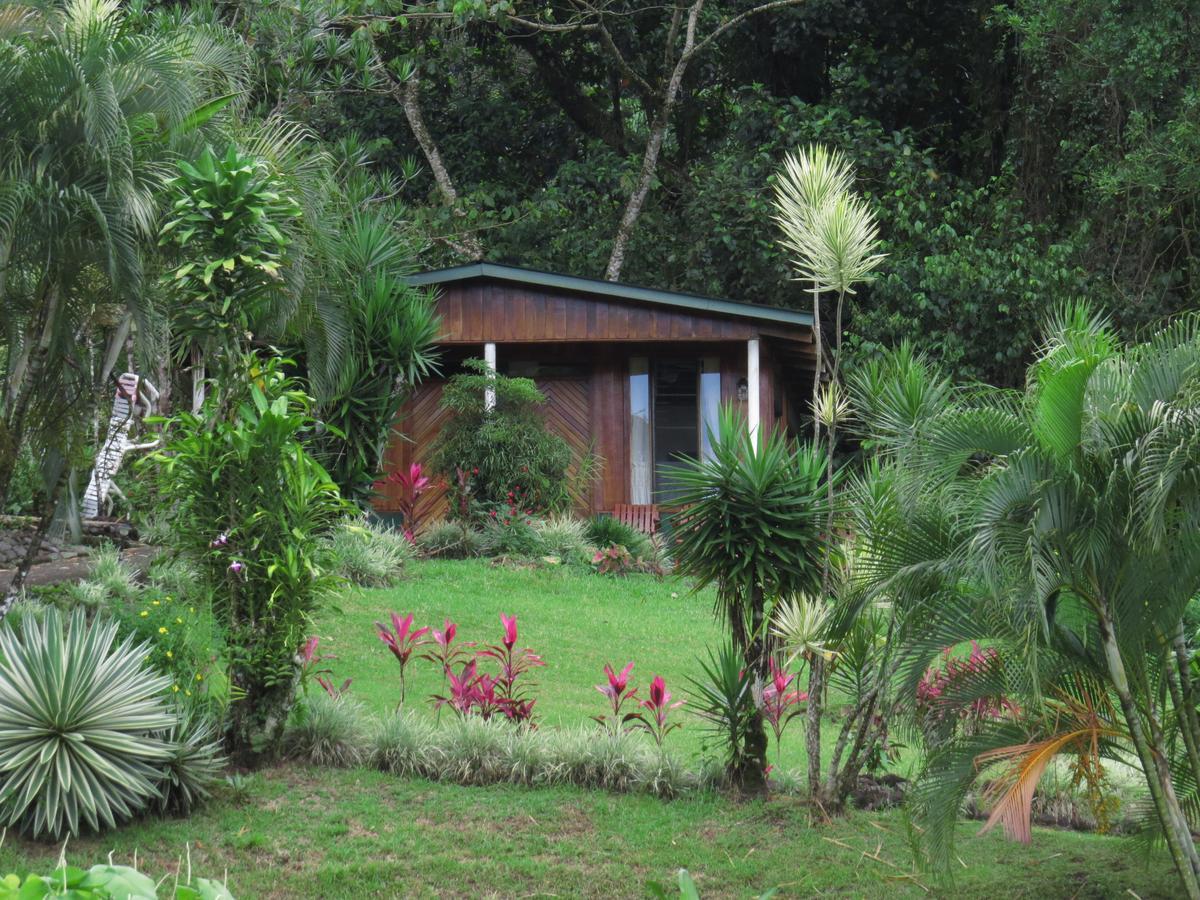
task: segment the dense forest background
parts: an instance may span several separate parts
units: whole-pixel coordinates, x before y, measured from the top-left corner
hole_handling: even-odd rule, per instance
[[[1184,0],[1019,0],[1006,4],[952,0],[809,0],[773,4],[722,32],[687,61],[646,199],[629,239],[621,280],[784,306],[809,304],[776,246],[768,183],[786,150],[816,140],[841,148],[858,166],[861,189],[876,202],[890,258],[878,280],[855,298],[847,340],[857,353],[911,337],[961,377],[1017,384],[1044,312],[1069,297],[1088,296],[1130,332],[1194,304],[1200,155],[1198,4]],[[221,4],[214,12],[244,35],[256,54],[255,106],[305,121],[329,141],[355,139],[386,170],[430,238],[420,260],[431,267],[482,258],[602,277],[620,219],[635,185],[693,11],[698,37],[711,34],[751,5],[721,0],[681,7],[568,0],[535,7],[477,2],[398,7],[371,3],[336,9],[315,0],[292,4]],[[441,172],[429,164],[429,146],[440,156]]]

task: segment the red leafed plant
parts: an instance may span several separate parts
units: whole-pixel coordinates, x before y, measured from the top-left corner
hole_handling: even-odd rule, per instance
[[[948,729],[957,721],[962,724],[968,733],[975,731],[982,722],[1017,713],[1017,707],[1011,700],[1001,695],[980,696],[967,702],[955,702],[957,694],[974,680],[984,678],[999,668],[1003,663],[994,648],[981,648],[977,642],[971,641],[971,653],[965,658],[952,656],[952,647],[943,651],[943,663],[941,667],[930,666],[917,685],[917,713],[927,737],[936,743],[949,737]]]
[[[375,622],[378,637],[388,648],[396,658],[400,666],[400,701],[396,709],[403,705],[405,698],[405,671],[414,650],[423,644],[422,637],[431,630],[427,627],[414,630],[412,628],[414,617],[411,612],[402,620],[398,613],[392,612],[390,617],[392,625],[391,629],[382,622]]]
[[[320,638],[311,635],[301,647],[298,654],[300,662],[300,681],[301,691],[306,695],[311,680],[315,680],[331,698],[338,699],[348,692],[353,678],[346,678],[340,687],[335,687],[327,676],[332,676],[332,669],[326,665],[323,669],[316,667],[327,661],[336,659],[336,655],[328,654],[321,655],[317,653]]]
[[[407,471],[393,471],[386,477],[385,482],[399,487],[399,495],[396,499],[398,508],[403,518],[405,536],[411,542],[415,542],[415,536],[419,527],[418,506],[419,497],[431,486],[431,479],[423,474],[423,469],[421,463],[413,462]]]
[[[651,682],[649,699],[641,700],[640,707],[649,713],[637,713],[632,721],[649,734],[661,748],[665,737],[673,730],[682,727],[680,723],[668,723],[669,713],[684,704],[683,700],[671,703],[672,694],[666,688],[664,680],[660,675],[656,675]]]
[[[592,560],[598,574],[617,576],[623,576],[635,571],[637,566],[636,561],[630,552],[623,546],[614,544],[604,549],[597,550]]]
[[[609,684],[595,685],[596,689],[608,698],[612,714],[591,717],[612,734],[616,735],[625,724],[638,717],[638,712],[622,713],[622,708],[628,701],[637,706],[637,689],[628,685],[629,676],[634,666],[634,662],[628,662],[619,674],[615,673],[611,665],[606,664],[604,670]]]
[[[502,613],[500,617],[504,631],[502,642],[497,645],[489,645],[479,652],[479,656],[491,658],[498,662],[500,671],[496,681],[498,695],[508,717],[518,721],[528,721],[531,717],[534,700],[528,696],[536,685],[528,680],[530,670],[546,665],[540,657],[529,648],[516,649],[518,634],[516,616],[509,617]]]
[[[770,665],[771,681],[761,688],[761,695],[756,698],[765,718],[772,729],[776,742],[777,762],[781,749],[781,737],[784,730],[793,718],[801,712],[800,704],[808,700],[807,692],[789,689],[796,676],[780,669],[775,660],[771,658]]]

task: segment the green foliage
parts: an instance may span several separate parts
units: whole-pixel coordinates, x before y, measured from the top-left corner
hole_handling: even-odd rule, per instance
[[[469,477],[469,498],[473,510],[506,507],[516,494],[522,510],[540,513],[561,511],[569,505],[568,473],[572,455],[566,441],[548,430],[539,411],[545,399],[530,378],[512,378],[490,372],[482,360],[467,360],[464,371],[450,377],[440,402],[449,415],[431,451],[431,468],[445,478],[450,487],[450,509],[457,511],[461,492],[455,475],[460,470]],[[494,391],[495,409],[486,409],[486,391]]]
[[[257,329],[264,315],[268,296],[279,284],[289,242],[285,231],[302,210],[263,161],[252,157],[231,143],[222,157],[206,148],[195,162],[179,161],[179,174],[167,184],[174,198],[170,216],[161,229],[160,244],[177,246],[181,262],[165,276],[175,298],[174,325],[182,355],[196,346],[208,353],[240,347],[246,333]]]
[[[172,726],[173,718],[160,698],[169,680],[145,668],[147,648],[128,639],[116,645],[117,625],[100,619],[89,625],[82,610],[76,610],[65,623],[56,610],[50,608],[40,620],[25,618],[19,632],[0,625],[0,821],[32,835],[58,838],[79,833],[81,828],[112,828],[144,809],[159,796],[157,785],[163,764],[171,757],[171,748],[155,734]]]
[[[569,515],[555,515],[546,519],[534,521],[533,527],[539,540],[539,552],[542,556],[555,557],[565,564],[588,564],[596,548],[589,540],[585,523]]]
[[[153,458],[161,497],[177,509],[172,522],[174,547],[196,564],[212,593],[213,613],[225,634],[233,703],[227,740],[231,751],[247,762],[275,753],[292,702],[297,668],[295,653],[307,634],[311,614],[337,579],[325,563],[325,543],[348,508],[324,470],[300,443],[311,424],[309,399],[280,373],[278,360],[255,362],[243,381],[228,388],[235,393],[230,416],[219,418],[213,404],[201,415],[183,414],[165,423],[165,448]]]
[[[384,587],[395,583],[401,575],[406,564],[416,554],[416,548],[405,536],[395,530],[367,520],[348,520],[340,525],[329,538],[329,564],[341,577],[354,584],[366,587]]]
[[[610,515],[595,515],[587,521],[587,536],[589,541],[597,547],[624,546],[634,557],[649,557],[652,553],[651,542],[648,536]]]
[[[403,242],[395,223],[378,215],[354,214],[339,232],[332,248],[336,277],[347,285],[343,312],[350,332],[328,395],[322,397],[317,413],[331,430],[321,443],[320,457],[344,496],[362,505],[368,504],[380,472],[384,452],[395,435],[392,423],[415,385],[435,368],[436,352],[433,348],[439,325],[430,296],[408,285],[402,277],[411,267],[415,251]]]
[[[482,531],[481,550],[484,555],[496,557],[529,558],[543,555],[544,544],[540,535],[534,526],[532,519],[518,513],[511,518],[498,516],[484,520]]]
[[[483,536],[481,531],[466,523],[442,521],[432,523],[424,528],[417,538],[417,549],[423,556],[433,558],[461,559],[477,556],[483,553]]]
[[[678,573],[695,579],[698,586],[716,585],[718,593],[718,612],[743,650],[762,629],[763,600],[814,590],[820,583],[823,551],[822,534],[827,506],[824,481],[827,462],[823,451],[806,446],[792,446],[788,438],[775,430],[752,440],[743,418],[729,408],[723,408],[714,440],[712,458],[682,463],[671,470],[682,511],[671,516]]]
[[[726,769],[736,777],[755,764],[750,749],[755,729],[762,726],[755,721],[754,675],[747,669],[742,652],[731,643],[725,643],[715,653],[709,649],[707,659],[699,660],[703,674],[702,679],[691,679],[692,690],[689,697],[689,709],[706,722],[706,728],[721,756]]]
[[[192,884],[190,874],[186,884],[175,882],[169,894],[160,895],[155,881],[133,867],[109,864],[95,864],[87,871],[64,864],[48,875],[28,874],[23,878],[15,873],[4,876],[0,881],[0,900],[158,900],[162,895],[176,900],[233,900],[233,896],[221,882],[198,877]]]

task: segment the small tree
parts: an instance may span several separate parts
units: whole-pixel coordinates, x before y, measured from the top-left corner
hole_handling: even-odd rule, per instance
[[[547,512],[563,510],[570,502],[568,470],[573,457],[565,440],[549,431],[539,410],[546,400],[531,379],[506,377],[491,371],[483,360],[465,362],[465,371],[450,378],[443,393],[442,407],[451,414],[432,448],[431,466],[450,486],[452,511],[459,509],[458,498],[464,489],[455,474],[460,471],[467,474],[472,502],[485,505],[506,505],[514,499],[523,511]],[[495,398],[489,409],[488,392]]]
[[[173,547],[196,563],[213,591],[215,615],[227,634],[229,677],[234,693],[225,743],[236,762],[244,765],[270,759],[276,753],[299,678],[298,650],[309,632],[311,616],[325,592],[337,582],[322,561],[322,543],[348,508],[324,469],[306,451],[301,440],[311,426],[310,399],[280,374],[281,361],[250,358],[246,362],[243,379],[228,387],[233,412],[216,418],[212,399],[200,414],[183,413],[165,423],[166,447],[154,457],[163,501],[176,505],[171,519]]]
[[[680,512],[671,516],[678,574],[695,579],[696,591],[713,584],[717,589],[716,611],[761,689],[770,680],[768,627],[772,610],[778,598],[815,590],[820,586],[827,504],[823,483],[827,469],[826,452],[814,445],[794,446],[784,434],[773,430],[753,439],[742,416],[727,408],[721,411],[711,459],[686,461],[672,468],[672,478],[679,491]],[[767,738],[762,709],[757,707],[744,734],[745,748],[729,757],[741,761],[730,775],[735,782],[750,790],[764,789],[767,760]]]

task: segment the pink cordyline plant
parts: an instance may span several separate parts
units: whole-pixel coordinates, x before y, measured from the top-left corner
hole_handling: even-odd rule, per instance
[[[529,648],[517,649],[518,633],[516,616],[510,617],[502,613],[500,617],[504,632],[501,644],[487,646],[477,655],[494,659],[498,662],[500,671],[496,681],[500,699],[505,708],[506,715],[518,721],[529,721],[535,701],[528,696],[536,685],[526,680],[531,670],[545,665],[542,659]]]
[[[611,716],[605,715],[591,717],[613,735],[618,733],[623,725],[639,717],[637,712],[622,713],[622,708],[628,701],[637,704],[637,689],[628,686],[629,676],[634,666],[634,662],[628,662],[618,675],[610,664],[605,664],[604,669],[608,684],[594,685],[596,689],[608,698],[611,710]]]
[[[454,643],[458,625],[447,618],[441,630],[432,627],[429,633],[431,640],[425,644],[429,649],[419,657],[437,665],[443,676],[443,692],[447,689],[448,678],[452,669],[472,656],[474,644],[467,642]],[[441,704],[437,704],[439,718],[441,713]]]
[[[1018,711],[1017,706],[1005,696],[982,696],[956,708],[953,704],[953,689],[958,685],[980,676],[1001,665],[999,654],[992,648],[981,648],[976,641],[971,641],[971,652],[965,659],[952,657],[952,647],[943,650],[943,667],[929,667],[916,687],[918,712],[927,724],[933,726],[940,725],[949,713],[956,713],[966,724],[969,730],[982,721],[1014,714]]]
[[[775,736],[777,763],[780,755],[782,733],[793,717],[800,713],[799,704],[808,701],[808,692],[789,689],[796,676],[780,669],[775,660],[771,658],[770,663],[771,680],[766,686],[762,687],[759,705]]]
[[[402,620],[398,613],[391,612],[392,629],[380,622],[375,623],[378,637],[388,648],[396,658],[400,666],[400,701],[397,710],[404,704],[406,690],[405,677],[406,667],[415,649],[422,645],[422,637],[431,630],[427,627],[412,630],[414,617],[411,612]]]
[[[411,543],[415,543],[415,534],[419,527],[418,510],[419,497],[431,486],[431,479],[423,474],[423,467],[419,462],[412,462],[407,472],[401,471],[391,472],[384,483],[396,485],[399,489],[399,495],[396,499],[397,505],[403,519],[405,536]]]
[[[302,645],[297,654],[300,667],[300,681],[302,693],[307,694],[310,679],[316,681],[332,699],[339,699],[348,692],[353,678],[346,678],[340,687],[335,687],[330,679],[324,676],[332,676],[332,669],[327,666],[323,668],[316,668],[319,664],[338,658],[331,654],[318,654],[319,637],[311,636]]]
[[[672,696],[660,675],[655,675],[650,686],[649,699],[641,700],[640,707],[650,713],[638,713],[635,720],[637,725],[651,735],[661,749],[665,737],[673,730],[682,727],[680,723],[669,723],[668,718],[671,711],[685,704],[683,700],[671,703]]]

